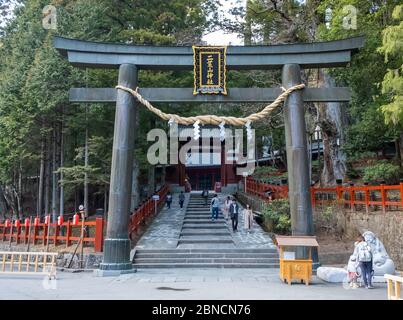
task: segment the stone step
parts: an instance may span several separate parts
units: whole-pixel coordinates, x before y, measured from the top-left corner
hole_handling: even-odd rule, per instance
[[[229,253],[218,253],[220,252],[214,253],[148,253],[136,252],[135,259],[140,258],[144,259],[149,258],[216,258],[214,259],[221,258],[232,258],[230,259],[238,258],[255,259],[255,258],[259,259],[263,258],[274,259],[278,259],[278,253],[235,253],[237,252]],[[179,250],[181,249],[176,249]]]
[[[182,230],[187,229],[228,229],[228,227],[224,224],[220,224],[216,225],[212,224],[195,224],[187,223],[182,226]]]
[[[211,215],[205,215],[207,216],[199,215],[185,215],[184,220],[195,219],[200,219],[209,220],[207,219],[211,220]],[[219,217],[215,220],[224,220],[224,217],[217,216]]]
[[[193,224],[199,224],[197,223],[206,224],[222,224],[226,225],[225,220],[223,219],[213,221],[210,219],[185,219],[184,222],[184,224],[188,223]]]
[[[221,229],[215,230],[210,230],[202,229],[199,231],[195,230],[189,231],[186,230],[181,232],[180,235],[181,236],[212,236],[219,235],[217,236],[226,235],[230,235],[229,231],[228,229],[224,229],[220,230]]]
[[[231,237],[227,236],[215,236],[213,239],[210,235],[210,237],[201,238],[199,237],[197,238],[193,236],[188,236],[190,237],[185,236],[187,237],[180,237],[178,241],[178,244],[205,244],[224,243],[233,243],[233,241]]]
[[[193,268],[197,269],[204,268],[279,268],[279,264],[275,263],[271,264],[263,263],[236,263],[238,264],[230,263],[177,263],[173,264],[169,263],[148,263],[136,264],[135,262],[134,267],[139,269],[144,268],[152,268],[156,269],[161,268]]]
[[[190,210],[199,211],[210,211],[210,207],[207,205],[205,206],[187,206],[187,211],[192,211]]]
[[[209,253],[207,254],[216,253],[274,253],[278,254],[276,248],[224,248],[220,249],[202,248],[195,248],[193,249],[136,249],[136,254],[141,254],[145,253],[152,254],[157,254],[162,253],[160,254],[177,253]]]
[[[209,211],[188,211],[184,214],[187,215],[203,215],[210,216],[213,214]],[[223,215],[221,214],[219,213],[219,215]]]
[[[278,259],[274,258],[206,258],[201,258],[136,258],[134,262],[135,264],[150,263],[170,263],[174,264],[179,263],[240,263],[238,264],[245,263],[251,264],[256,263],[261,263],[272,264],[279,263]]]

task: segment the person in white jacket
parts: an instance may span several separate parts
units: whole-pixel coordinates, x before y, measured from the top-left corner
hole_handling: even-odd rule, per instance
[[[365,286],[368,289],[373,289],[372,282],[372,273],[373,269],[372,260],[372,250],[369,244],[366,242],[364,237],[360,235],[357,240],[357,243],[353,255],[357,257]]]

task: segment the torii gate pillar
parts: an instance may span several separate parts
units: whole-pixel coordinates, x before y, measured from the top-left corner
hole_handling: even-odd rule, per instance
[[[304,111],[303,94],[300,89],[291,93],[285,101],[284,110],[285,135],[286,139],[287,166],[289,185],[289,196],[292,226],[292,235],[305,236],[310,236],[314,235],[310,192],[309,167]],[[302,83],[300,66],[297,64],[284,64],[282,72],[282,81],[283,85],[286,89],[295,85]],[[317,262],[317,254],[313,254],[313,262]]]
[[[134,271],[130,258],[131,243],[128,234],[128,229],[130,210],[130,203],[132,184],[132,172],[134,148],[135,130],[134,125],[136,122],[136,110],[138,104],[132,95],[120,89],[117,94],[112,159],[108,218],[106,239],[104,241],[104,252],[103,261],[100,265],[100,273],[125,273]],[[122,64],[119,69],[119,85],[134,89],[136,88],[138,80],[138,71],[136,66],[132,64]]]

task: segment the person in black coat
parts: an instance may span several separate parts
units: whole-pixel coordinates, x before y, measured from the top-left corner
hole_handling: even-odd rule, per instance
[[[239,210],[239,206],[235,199],[232,199],[232,203],[230,204],[229,211],[232,222],[232,227],[234,232],[237,231],[238,222]]]

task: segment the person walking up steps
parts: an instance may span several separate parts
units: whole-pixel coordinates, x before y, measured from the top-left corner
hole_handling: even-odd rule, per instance
[[[181,193],[179,195],[179,200],[180,208],[183,208],[183,205],[185,200],[185,196],[182,190]]]
[[[167,196],[166,197],[166,201],[168,209],[170,209],[172,201],[172,196],[171,192],[168,192]]]
[[[231,202],[230,208],[229,210],[232,222],[232,227],[234,232],[237,231],[238,222],[239,206],[235,200],[236,199],[232,199],[232,204]]]
[[[214,196],[211,202],[212,222],[213,221],[216,219],[218,219],[219,204],[219,200],[217,196],[218,195],[214,195]]]

